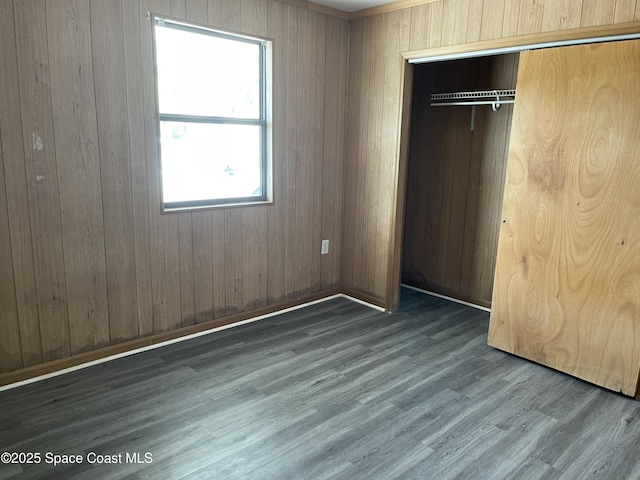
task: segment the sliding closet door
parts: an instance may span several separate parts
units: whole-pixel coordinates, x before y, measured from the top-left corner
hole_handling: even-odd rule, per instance
[[[523,52],[520,57],[514,113],[507,170],[489,334],[490,345],[627,395],[635,395],[640,367],[640,41],[626,41]]]

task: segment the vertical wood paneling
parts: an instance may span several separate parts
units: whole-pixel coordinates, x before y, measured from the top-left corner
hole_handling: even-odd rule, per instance
[[[296,247],[298,239],[298,231],[296,219],[296,194],[297,190],[296,173],[299,154],[297,148],[297,131],[300,127],[296,113],[299,105],[297,101],[298,96],[297,92],[301,85],[297,82],[298,34],[298,16],[296,7],[287,6],[287,24],[286,53],[289,65],[287,80],[287,95],[286,104],[288,115],[287,119],[286,140],[287,147],[286,156],[285,186],[283,192],[285,204],[285,237],[284,241],[286,261],[285,265],[284,286],[285,298],[289,299],[293,298],[295,290],[295,272],[298,267],[296,252]]]
[[[346,154],[347,150],[346,143],[346,129],[347,101],[345,97],[342,102],[338,96],[338,118],[337,139],[335,147],[337,160],[334,167],[336,172],[336,180],[334,186],[336,194],[334,206],[333,222],[335,226],[334,235],[335,243],[331,249],[333,262],[332,275],[334,279],[330,286],[340,287],[341,277],[341,263],[343,243],[343,228],[342,219],[344,206],[345,184],[344,178]],[[330,91],[344,92],[346,96],[348,86],[349,60],[348,56],[350,40],[349,23],[343,19],[340,26],[341,30],[341,38],[340,47],[337,53],[340,57],[338,72],[340,77],[337,90],[331,90],[326,87],[328,96]],[[325,176],[327,171],[325,167]]]
[[[635,21],[634,20],[637,0],[616,0],[614,20],[614,23],[623,23]]]
[[[0,370],[12,370],[84,351],[295,298],[339,285],[347,75],[348,22],[271,0],[174,0],[40,1],[18,0],[1,2],[0,87],[0,144],[1,152],[0,225],[4,225],[0,261],[7,272],[0,283],[0,321],[6,326]],[[273,39],[274,205],[171,214],[161,214],[159,157],[151,25],[146,11]],[[320,241],[326,234],[332,241],[330,256],[320,256]]]
[[[208,0],[186,0],[186,18],[195,22],[204,23],[204,24],[208,23]]]
[[[374,100],[371,85],[373,74],[372,66],[373,52],[371,45],[373,38],[372,30],[373,18],[368,17],[363,20],[362,38],[362,60],[359,92],[352,93],[361,97],[359,113],[360,118],[367,119],[359,133],[359,141],[357,161],[357,172],[354,184],[356,193],[355,201],[356,211],[360,214],[351,220],[355,223],[353,255],[353,271],[354,279],[363,291],[370,291],[370,280],[369,271],[375,268],[375,264],[371,261],[373,256],[368,254],[372,239],[366,238],[366,217],[370,212],[368,204],[369,199],[374,193],[368,186],[370,171],[377,166],[373,161],[369,161],[368,155],[374,155],[374,151],[370,149],[371,132],[375,124],[371,120],[371,110]]]
[[[541,30],[543,32],[579,28],[582,14],[582,2],[577,2],[573,0],[559,0],[552,3],[548,2],[544,5],[543,20]]]
[[[240,21],[240,30],[245,33],[262,36],[263,37],[267,36],[268,26],[268,13],[267,15],[268,5],[267,0],[241,0],[240,3],[241,14]]]
[[[84,1],[65,0],[58,2],[47,1],[47,25],[53,112],[55,126],[54,131],[60,199],[65,269],[68,303],[70,343],[72,355],[109,345],[109,331],[102,190],[100,169],[90,26],[90,4]]]
[[[224,212],[224,251],[226,299],[226,315],[231,315],[239,312],[243,310],[243,290],[244,286],[242,281],[243,275],[243,247],[244,243],[243,236],[244,231],[243,224],[243,216],[232,210]]]
[[[227,310],[227,290],[233,289],[233,284],[227,284],[226,245],[226,229],[225,225],[226,211],[217,211],[212,213],[211,232],[211,237],[210,241],[213,245],[213,302],[214,300],[213,308],[214,318],[225,317]]]
[[[444,6],[444,2],[439,2],[430,3],[431,7],[430,26],[429,47],[436,47],[442,45],[443,25]]]
[[[616,0],[583,0],[581,22],[580,26],[585,27],[610,24],[614,23],[614,19],[616,6]]]
[[[243,285],[242,294],[242,310],[248,310],[266,305],[267,297],[267,272],[268,264],[266,239],[267,235],[267,217],[268,211],[263,207],[244,208],[242,219],[243,228],[242,237],[242,268],[241,277]]]
[[[403,278],[408,283],[485,305],[490,305],[494,265],[490,259],[495,259],[500,201],[494,201],[502,188],[504,167],[506,160],[511,108],[505,104],[499,112],[492,112],[489,107],[476,107],[474,132],[470,131],[470,109],[466,107],[428,107],[428,98],[433,91],[487,89],[494,87],[511,88],[515,86],[514,58],[517,54],[419,66],[415,67],[416,79],[414,92],[413,125],[414,139],[410,152],[403,268]],[[425,131],[430,132],[430,136],[420,136]]]
[[[135,257],[138,336],[146,336],[153,333],[153,325],[151,268],[149,210],[149,188],[146,165],[146,144],[143,76],[142,71],[141,30],[150,28],[146,15],[144,2],[136,3],[126,0],[122,0],[125,64],[126,99],[131,178],[131,194],[133,209],[134,243]]]
[[[541,29],[545,4],[544,0],[521,0],[520,5],[518,27],[517,31],[518,35],[522,35],[539,32]]]
[[[171,16],[182,19],[186,19],[186,0],[171,0]]]
[[[520,15],[520,1],[516,0],[509,0],[504,2],[504,10],[502,34],[502,38],[516,36],[517,34],[518,27]]]
[[[462,239],[462,253],[460,261],[458,292],[470,292],[464,296],[471,298],[476,298],[475,293],[472,288],[474,258],[477,254],[478,247],[475,236],[479,222],[483,222],[486,212],[482,211],[478,212],[478,202],[481,174],[481,161],[475,160],[481,158],[483,148],[485,141],[485,133],[486,119],[491,117],[492,113],[491,108],[476,108],[476,116],[474,124],[474,130],[471,136],[469,156],[467,188],[465,194],[465,206]],[[492,59],[484,59],[477,62],[477,85],[481,88],[491,88],[491,85],[499,85],[498,81],[493,82],[489,81]],[[506,131],[504,137],[508,137]]]
[[[490,302],[492,296],[497,246],[501,214],[502,198],[513,111],[513,105],[503,105],[498,116],[487,110],[485,117],[484,131],[480,171],[476,212],[476,229],[474,237],[474,253],[471,265],[469,296]],[[491,64],[489,84],[511,86],[516,85],[518,61],[519,55],[503,55],[494,58]]]
[[[242,2],[237,0],[221,0],[221,19],[220,26],[226,29],[238,31],[240,27]]]
[[[413,50],[428,48],[431,27],[431,11],[432,3],[420,5],[412,8],[411,12],[410,49]]]
[[[63,254],[57,167],[53,131],[53,116],[51,102],[51,89],[49,77],[49,61],[47,33],[46,3],[38,0],[14,1],[18,66],[20,83],[19,87],[27,185],[28,192],[39,319],[43,361],[50,361],[70,355],[68,313]]]
[[[286,173],[288,109],[286,107],[288,93],[287,84],[288,61],[287,48],[287,6],[278,2],[268,2],[268,37],[273,39],[272,52],[273,57],[272,100],[273,130],[272,147],[274,205],[268,209],[268,223],[267,254],[268,260],[267,283],[267,300],[270,305],[285,299],[285,243],[282,239],[282,235],[285,229],[286,188],[285,177]]]
[[[322,262],[323,256],[317,254],[322,238],[322,228],[323,210],[331,211],[333,203],[333,199],[323,191],[324,150],[332,145],[325,136],[325,81],[326,59],[327,29],[326,15],[315,15],[317,26],[315,44],[316,50],[314,74],[315,88],[314,118],[312,119],[313,131],[312,135],[314,139],[318,139],[314,142],[312,182],[313,188],[313,205],[311,213],[312,225],[312,232],[310,248],[311,255],[314,260],[312,264],[311,275],[312,280],[311,291],[317,291],[321,288],[322,278]],[[325,139],[325,141],[319,141],[319,139]]]
[[[393,223],[396,206],[395,199],[385,195],[381,192],[396,190],[398,183],[398,173],[394,168],[394,159],[398,154],[401,140],[391,133],[397,130],[401,122],[402,113],[400,104],[396,100],[404,84],[403,67],[403,59],[396,53],[408,49],[411,23],[409,9],[390,13],[387,24],[387,41],[384,46],[384,64],[388,66],[385,70],[383,87],[379,92],[383,101],[383,125],[380,142],[382,163],[380,173],[379,192],[379,212],[382,219],[386,218]],[[388,228],[384,220],[378,220],[378,228],[375,233],[379,238],[376,248],[376,258],[382,259],[387,256],[389,249],[401,248],[401,245],[390,247],[391,243],[395,241],[395,232]],[[388,287],[389,273],[386,268],[391,268],[389,264],[385,265],[383,261],[379,261],[375,286],[376,291],[385,291]],[[395,152],[390,156],[385,152]]]
[[[482,17],[484,0],[469,0],[469,11],[467,31],[466,41],[467,43],[480,41],[482,25]]]
[[[210,212],[199,212],[193,214],[193,230],[194,282],[194,300],[195,322],[200,323],[206,321],[212,320],[214,317],[213,307],[214,303],[214,280],[213,257],[213,237],[212,216]]]
[[[450,190],[448,194],[450,207],[447,234],[446,262],[443,274],[445,287],[455,291],[460,290],[460,274],[462,266],[466,218],[467,196],[469,192],[469,174],[471,162],[471,147],[473,143],[473,134],[470,130],[470,121],[471,113],[469,108],[457,109],[455,128],[456,129],[455,144],[449,151],[453,153],[453,157],[448,157],[448,163],[452,164]],[[461,75],[466,78],[467,73],[462,70]],[[476,78],[477,74],[475,71],[471,78]]]
[[[329,65],[337,65],[339,74],[335,76],[333,69],[322,69],[324,87],[321,101],[324,106],[322,110],[323,114],[324,143],[322,153],[323,158],[318,161],[323,167],[323,172],[319,178],[323,178],[322,193],[324,207],[321,213],[321,238],[330,240],[329,254],[321,256],[321,288],[328,288],[337,285],[339,278],[335,275],[338,265],[336,261],[340,253],[339,248],[341,241],[338,225],[334,219],[341,217],[336,207],[342,208],[341,162],[342,152],[340,147],[339,132],[344,125],[340,118],[343,111],[343,103],[339,103],[339,99],[328,92],[339,91],[342,77],[340,73],[344,74],[346,66],[343,61],[345,47],[340,45],[343,41],[341,19],[329,17],[326,21],[326,49],[324,61]]]
[[[381,209],[380,200],[384,197],[379,194],[380,188],[380,173],[382,161],[382,143],[384,111],[376,107],[376,103],[383,99],[379,95],[383,89],[384,75],[373,74],[368,77],[369,83],[368,87],[370,96],[367,105],[367,116],[371,119],[367,142],[371,157],[365,159],[364,170],[366,174],[362,198],[366,206],[363,218],[364,225],[362,241],[362,251],[368,267],[362,269],[366,282],[367,290],[375,290],[382,262],[373,262],[372,258],[378,258],[378,247],[386,244],[385,232],[378,229],[385,212]],[[370,67],[372,72],[385,72],[385,38],[388,34],[387,27],[388,15],[373,17],[371,24],[371,38],[368,44],[371,49]]]
[[[34,263],[27,183],[21,119],[19,86],[13,6],[12,2],[0,2],[0,90],[0,136],[8,218],[8,231],[12,257],[12,273],[14,282],[18,317],[22,360],[23,366],[28,367],[42,362],[42,355]],[[10,316],[11,312],[0,315]]]
[[[184,214],[180,214],[178,218],[179,222],[179,249],[180,271],[180,298],[181,314],[180,316],[183,326],[190,325],[195,323],[195,303],[194,280],[194,260],[193,237],[193,225],[191,212]]]
[[[505,5],[503,2],[489,1],[483,1],[482,19],[482,23],[480,35],[480,40],[496,39],[502,37],[503,26],[504,22]]]
[[[208,25],[219,27],[222,21],[222,4],[223,0],[208,0]]]
[[[383,113],[380,145],[381,167],[379,175],[379,191],[377,230],[374,232],[378,239],[375,252],[375,258],[381,259],[386,257],[390,242],[393,238],[391,229],[387,228],[387,221],[394,217],[395,205],[394,199],[381,193],[397,188],[397,174],[392,166],[400,145],[397,137],[390,133],[398,129],[401,119],[400,105],[396,100],[398,95],[404,83],[402,63],[402,58],[398,56],[397,52],[406,50],[409,46],[410,24],[410,11],[404,10],[390,13],[386,26],[388,32],[385,36],[388,40],[384,44],[384,50],[383,64],[388,66],[385,70],[382,87],[376,93],[383,103]],[[386,291],[388,280],[387,263],[379,260],[375,278],[375,291]],[[390,156],[385,152],[395,152]]]
[[[346,147],[343,211],[343,243],[341,253],[341,281],[344,286],[355,288],[359,283],[359,279],[355,275],[355,251],[359,249],[355,240],[356,227],[355,222],[358,216],[358,206],[356,202],[357,182],[359,177],[357,168],[359,152],[359,136],[360,110],[361,98],[359,84],[354,81],[356,77],[359,83],[363,77],[362,72],[364,60],[362,53],[363,46],[364,20],[351,22],[349,44],[349,86],[347,104],[346,122],[350,127],[347,132]]]
[[[470,0],[442,0],[443,7],[442,28],[442,45],[450,45],[462,43],[466,42],[469,16],[469,4]]]
[[[109,309],[109,337],[112,344],[138,337],[136,289],[136,267],[129,141],[129,130],[126,101],[127,97],[123,15],[121,0],[91,1],[91,37],[93,48],[96,108],[99,142],[99,151],[104,214],[104,227]]]
[[[375,54],[373,35],[369,33],[373,19],[361,18],[350,23],[349,88],[349,116],[347,122],[347,151],[344,186],[342,285],[354,291],[388,302],[388,293],[392,288],[381,288],[376,282],[377,272],[380,265],[379,256],[367,254],[373,249],[383,254],[385,261],[396,253],[390,251],[393,236],[382,240],[382,248],[376,248],[376,241],[366,237],[371,230],[369,206],[377,203],[381,216],[389,197],[397,199],[398,188],[394,185],[387,191],[368,180],[373,176],[383,179],[399,171],[397,145],[399,132],[397,124],[392,127],[385,122],[384,131],[389,130],[390,140],[380,152],[374,138],[380,114],[388,109],[379,99],[389,94],[395,106],[401,104],[400,92],[395,82],[384,82],[379,91],[371,91],[372,77],[381,76],[391,69],[388,63],[381,67],[371,67]],[[631,14],[631,3],[583,1],[501,0],[446,0],[404,10],[411,16],[408,44],[405,50],[437,47],[445,45],[460,44],[470,41],[511,37],[545,31],[573,29],[589,24],[605,25],[614,22],[614,12],[621,22]],[[440,217],[425,233],[452,250],[450,261],[456,256],[460,246],[448,242],[449,223]],[[471,291],[487,293],[486,274],[481,273],[479,264],[472,268],[483,279],[478,282],[468,270],[463,272],[462,283]],[[440,182],[447,184],[454,172],[449,166],[443,166],[430,181],[440,178]],[[439,265],[432,265],[438,275],[447,271],[447,257],[437,259]],[[476,218],[475,229],[468,223],[463,231],[477,236],[480,223]],[[379,33],[384,36],[381,43],[388,43],[395,32],[390,29]],[[451,137],[444,149],[462,148]],[[379,228],[387,221],[389,226],[397,223],[395,219],[376,221]],[[483,171],[471,170],[471,180],[476,174],[482,183]],[[450,200],[445,196],[437,201],[449,208]],[[469,245],[463,242],[462,247],[463,256],[469,254]],[[387,287],[391,277],[390,273],[382,277]],[[479,35],[477,21],[479,9],[481,18]],[[436,137],[438,125],[430,126]],[[466,217],[470,208],[460,209]],[[483,191],[480,183],[477,194]],[[637,5],[634,14],[638,18]],[[458,173],[464,165],[458,165]],[[390,13],[380,15],[388,18]],[[480,146],[473,144],[474,150]]]
[[[295,190],[296,194],[295,203],[295,218],[297,234],[295,241],[295,255],[297,260],[294,275],[294,293],[310,293],[312,285],[313,264],[315,260],[313,241],[313,227],[312,208],[314,196],[314,186],[313,177],[314,173],[313,156],[315,152],[315,141],[313,137],[315,116],[315,77],[314,70],[316,59],[315,45],[317,26],[316,20],[317,14],[303,9],[298,9],[298,48],[296,61],[297,75],[300,83],[296,91],[297,123],[295,147],[296,155]]]
[[[2,274],[0,278],[0,304],[2,308],[0,312],[0,328],[2,332],[0,339],[0,372],[12,371],[23,367],[22,353],[15,284],[11,245],[4,170],[4,153],[2,147],[2,132],[0,128],[0,270]]]

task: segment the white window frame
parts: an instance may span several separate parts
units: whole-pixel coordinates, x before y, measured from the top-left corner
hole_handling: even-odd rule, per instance
[[[158,139],[158,152],[161,207],[163,213],[229,207],[264,205],[273,204],[272,139],[272,40],[235,33],[156,15],[150,14],[153,32],[153,48],[156,112]],[[157,45],[155,31],[156,26],[174,28],[189,32],[260,45],[260,113],[258,119],[190,115],[160,112],[159,85],[159,74],[157,64]],[[162,155],[162,148],[160,140],[160,128],[163,121],[227,125],[254,125],[260,127],[261,142],[260,149],[260,171],[261,195],[203,199],[174,202],[165,202],[163,198]]]

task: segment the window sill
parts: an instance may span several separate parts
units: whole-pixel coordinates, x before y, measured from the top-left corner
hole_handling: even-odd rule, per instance
[[[247,202],[229,203],[209,205],[182,207],[168,208],[163,207],[161,213],[162,214],[169,214],[191,212],[209,211],[213,210],[243,208],[250,207],[269,206],[274,205],[274,200],[266,200],[264,201],[255,201]]]

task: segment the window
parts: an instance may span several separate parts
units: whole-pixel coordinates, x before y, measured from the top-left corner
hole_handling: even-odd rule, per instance
[[[161,179],[163,210],[167,211],[225,205],[271,201],[270,142],[268,102],[270,81],[267,77],[270,41],[232,34],[166,19],[154,17],[154,31],[161,166]]]

